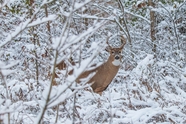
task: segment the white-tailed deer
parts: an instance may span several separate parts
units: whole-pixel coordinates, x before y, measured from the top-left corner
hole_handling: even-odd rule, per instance
[[[60,70],[66,70],[67,71],[67,75],[72,75],[73,74],[73,70],[68,70],[68,68],[69,64],[66,64],[64,60],[60,62],[61,63],[56,64],[56,68],[58,68]],[[68,58],[68,60],[70,64],[70,65],[74,66],[75,64],[75,63],[71,57],[69,60]],[[58,85],[58,84],[55,79],[54,79],[52,83],[53,86]],[[55,73],[55,78],[59,78],[58,74],[61,74],[59,73]]]
[[[86,83],[94,83],[91,86],[94,92],[100,94],[100,96],[105,89],[106,89],[113,79],[117,73],[120,67],[121,59],[121,53],[123,48],[126,43],[126,39],[122,36],[121,37],[122,45],[118,48],[112,48],[108,43],[109,37],[108,37],[106,42],[107,42],[109,48],[108,50],[110,54],[110,55],[107,61],[100,66],[92,70],[89,70],[84,72],[77,78],[76,82],[79,83],[81,79],[88,77],[90,73],[95,73],[95,75],[91,77],[89,81]]]

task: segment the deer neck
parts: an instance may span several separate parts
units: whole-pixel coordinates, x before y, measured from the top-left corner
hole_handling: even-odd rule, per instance
[[[114,69],[118,70],[120,66],[120,60],[115,60],[113,61],[110,57],[106,63],[106,66],[111,69],[113,70]]]
[[[108,61],[106,62],[110,65],[109,66],[119,67],[121,62],[120,63],[120,59],[116,60],[114,59],[113,61],[113,58],[109,57]]]
[[[112,64],[115,66],[120,66],[120,60],[116,60],[112,61]]]

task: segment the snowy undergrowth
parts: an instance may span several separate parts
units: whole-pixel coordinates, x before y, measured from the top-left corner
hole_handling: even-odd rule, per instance
[[[98,95],[87,91],[83,91],[84,95],[77,98],[77,106],[79,106],[77,110],[79,115],[79,121],[86,123],[102,123],[131,124],[136,123],[140,124],[149,123],[162,123],[166,124],[171,123],[185,123],[186,119],[186,110],[185,89],[182,87],[185,86],[185,82],[186,77],[180,74],[180,77],[176,77],[172,78],[168,75],[161,79],[161,75],[164,74],[160,72],[156,72],[156,82],[153,82],[153,80],[149,79],[152,75],[151,74],[151,69],[153,69],[154,65],[162,65],[155,68],[165,68],[166,65],[162,62],[155,61],[154,56],[152,55],[147,55],[144,59],[139,62],[136,68],[129,72],[124,72],[124,70],[119,71],[124,73],[123,77],[116,77],[116,78],[109,87],[103,94],[103,96]],[[118,82],[115,80],[121,80]]]
[[[11,0],[7,1],[1,1],[0,10],[0,44],[1,48],[0,55],[1,56],[0,63],[0,123],[26,124],[41,123],[47,124],[62,123],[68,124],[72,123],[99,124],[105,123],[116,124],[128,124],[161,123],[165,124],[174,123],[186,123],[186,100],[185,102],[186,93],[185,42],[185,1],[178,1],[160,2],[156,3],[155,8],[148,6],[145,1],[136,2],[135,0],[125,1],[113,1],[109,0],[103,1],[79,0],[75,1],[67,0],[53,1],[42,0],[34,1]],[[122,53],[124,57],[122,60],[123,64],[117,75],[102,96],[85,90],[88,86],[79,86],[75,81],[78,75],[93,64],[106,61],[105,57],[102,53],[106,45],[105,41],[109,33],[116,35],[120,33],[123,35],[128,35],[127,42]],[[50,87],[52,76],[51,72],[56,73],[52,70],[58,62],[63,62],[67,68],[59,71],[58,86],[54,86]],[[155,41],[151,34],[153,29],[151,22],[157,22],[155,26]],[[155,11],[156,19],[151,19],[150,10]],[[68,75],[71,69],[74,71],[73,75]],[[114,46],[115,42],[111,40],[109,43]],[[75,60],[75,64],[71,63],[71,60]],[[57,63],[54,62],[56,57]]]
[[[132,124],[136,123],[141,124],[147,123],[151,124],[155,122],[158,123],[168,124],[169,123],[185,123],[186,117],[186,103],[185,82],[186,78],[184,75],[184,70],[174,67],[177,65],[172,65],[171,62],[163,61],[159,61],[155,59],[153,55],[147,54],[145,58],[139,61],[137,66],[133,70],[127,71],[121,69],[106,91],[104,91],[102,96],[89,91],[84,90],[80,90],[76,93],[75,106],[75,113],[74,114],[73,108],[73,95],[68,97],[68,95],[73,91],[68,90],[51,105],[52,107],[48,108],[43,121],[46,123],[54,123],[57,115],[57,109],[58,111],[58,123],[72,123],[73,113],[75,116],[75,123],[88,123],[92,124],[97,123]],[[35,89],[37,85],[32,79],[29,80],[20,81],[16,80],[8,80],[7,82],[9,88],[10,98],[13,102],[9,104],[8,100],[1,99],[1,111],[4,112],[8,106],[9,107],[8,111],[12,111],[11,116],[12,122],[19,123],[33,123],[42,106],[42,102],[44,98],[44,87],[46,88],[48,85],[48,81],[40,81],[42,85],[37,89]],[[54,96],[64,88],[63,84],[57,87],[53,87],[54,92],[52,94]],[[1,87],[2,91],[3,91],[1,95],[4,96],[6,91]],[[172,76],[172,72],[175,72],[174,76]],[[60,103],[58,108],[55,106]]]

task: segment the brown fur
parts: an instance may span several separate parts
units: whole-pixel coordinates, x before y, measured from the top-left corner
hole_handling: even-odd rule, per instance
[[[110,50],[109,51],[110,55],[108,59],[105,63],[98,67],[92,70],[86,71],[81,74],[77,79],[76,82],[79,83],[81,79],[85,78],[90,74],[94,72],[95,72],[95,75],[86,83],[94,83],[91,86],[94,92],[100,94],[100,96],[105,89],[106,89],[113,79],[117,73],[120,67],[121,66],[116,66],[112,63],[115,59],[115,55],[117,55],[119,56],[119,60],[121,63],[121,52],[126,42],[125,38],[123,37],[121,37],[121,40],[123,44],[122,44],[120,48],[113,48],[110,46],[109,45]],[[108,44],[108,40],[107,38],[107,42]]]
[[[56,69],[57,68],[60,70],[66,70],[67,71],[67,75],[72,75],[73,74],[73,70],[68,70],[68,66],[65,62],[64,60],[62,61],[56,65]],[[68,61],[69,61],[69,62],[72,66],[76,64],[75,63],[72,59],[71,57]],[[55,79],[54,79],[52,83],[53,87],[54,86],[58,85]],[[55,73],[55,78],[59,78],[57,73]],[[59,74],[60,74],[60,73],[59,72]]]

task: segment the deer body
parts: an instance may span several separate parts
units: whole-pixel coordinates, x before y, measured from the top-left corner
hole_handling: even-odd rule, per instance
[[[121,52],[123,48],[124,44],[125,46],[126,40],[125,41],[124,37],[121,37],[123,42],[122,46],[118,48],[111,48],[113,47],[109,46],[109,51],[110,55],[107,61],[100,66],[92,70],[86,71],[81,74],[77,79],[76,82],[79,83],[81,78],[82,79],[88,77],[89,74],[94,73],[96,74],[92,77],[90,79],[87,83],[94,83],[91,86],[94,92],[99,94],[101,95],[102,93],[108,86],[116,75],[120,67],[121,57]],[[107,42],[108,44],[108,40],[107,38]]]

